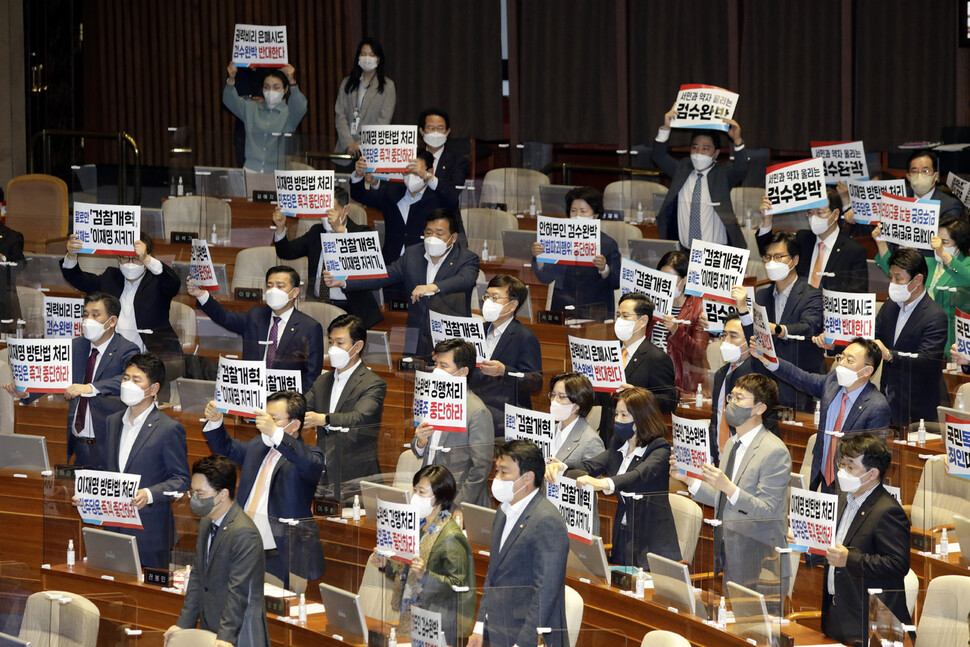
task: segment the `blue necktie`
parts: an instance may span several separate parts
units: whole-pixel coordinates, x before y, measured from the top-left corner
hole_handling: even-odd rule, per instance
[[[691,199],[689,217],[689,242],[688,247],[692,247],[694,240],[698,240],[702,238],[701,225],[701,197],[703,173],[697,172]]]

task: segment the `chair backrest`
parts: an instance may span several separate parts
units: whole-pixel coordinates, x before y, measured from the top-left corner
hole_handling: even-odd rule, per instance
[[[956,402],[963,401],[963,409],[970,409],[970,382],[960,385],[957,391],[956,398]],[[962,407],[954,407],[958,409]]]
[[[915,572],[910,568],[904,579],[904,586],[907,608],[912,619],[920,587],[919,579]]]
[[[760,223],[761,217],[759,210],[760,204],[766,192],[765,187],[733,187],[730,193],[733,210],[738,219],[739,223],[744,223],[746,214],[751,216],[753,226],[757,226]]]
[[[304,302],[297,308],[320,323],[324,332],[324,353],[327,354],[329,349],[329,343],[326,331],[331,321],[342,315],[347,314],[343,309],[328,303],[316,302]]]
[[[19,638],[41,647],[45,647],[55,644],[59,647],[96,647],[100,621],[100,610],[91,602],[82,596],[64,591],[49,590],[32,594],[27,601],[19,634]]]
[[[221,240],[229,235],[231,224],[231,209],[229,203],[218,198],[206,196],[183,196],[166,199],[162,205],[162,212],[164,235],[166,241],[170,240],[172,231],[183,232],[195,232],[198,237],[209,240],[213,224],[215,225],[217,235]]]
[[[800,474],[804,475],[806,482],[810,484],[811,473],[812,457],[817,440],[817,434],[812,434],[807,441],[803,459],[798,471]]]
[[[551,310],[552,306],[553,297],[553,293],[556,285],[556,281],[554,280],[548,284],[547,289],[547,294],[544,309],[547,310]]]
[[[644,635],[641,643],[641,647],[691,647],[691,643],[685,638],[673,632],[662,630],[653,630]]]
[[[609,183],[605,188],[603,194],[604,210],[624,210],[629,218],[629,213],[635,213],[639,204],[643,208],[644,215],[655,215],[653,195],[666,195],[668,191],[667,187],[656,182],[640,180],[622,180]]]
[[[196,344],[197,330],[195,310],[190,306],[174,300],[171,303],[169,320],[179,339],[183,349],[189,352],[193,349]]]
[[[234,266],[230,290],[232,293],[237,287],[250,288],[264,288],[266,279],[266,273],[271,267],[282,265],[292,267],[301,276],[301,292],[305,292],[310,281],[307,274],[307,257],[289,260],[279,259],[274,246],[261,246],[241,250],[237,253]]]
[[[507,212],[520,213],[529,209],[531,198],[535,198],[536,209],[541,213],[541,201],[538,186],[550,184],[549,178],[544,174],[534,170],[519,168],[500,168],[487,171],[482,186],[481,202],[485,204],[505,204]]]
[[[18,285],[16,289],[21,311],[21,318],[25,321],[24,336],[30,338],[43,338],[45,331],[43,293],[34,288]]]
[[[587,424],[594,430],[598,429],[600,425],[602,414],[602,405],[595,405],[590,410],[586,417]]]
[[[565,606],[567,630],[569,641],[569,647],[576,647],[584,613],[584,601],[581,595],[574,589],[567,585],[565,588]]]
[[[669,492],[668,496],[682,558],[686,562],[692,563],[702,525],[703,517],[702,509],[696,502],[685,496]]]
[[[914,527],[927,529],[943,525],[951,525],[954,514],[970,517],[970,481],[946,474],[943,454],[926,460],[913,501],[911,515],[911,523]]]
[[[711,340],[706,349],[706,354],[708,365],[712,373],[721,367],[724,363],[723,359],[720,352],[720,347],[722,343],[721,338],[716,340]],[[715,393],[712,397],[716,397]]]
[[[478,208],[468,208],[461,211],[464,226],[466,234],[469,239],[482,239],[487,241],[490,254],[500,257],[504,256],[501,231],[506,230],[518,230],[518,219],[513,215],[507,212],[494,209]]]
[[[615,240],[619,248],[621,255],[629,257],[629,241],[643,238],[642,231],[637,227],[631,224],[624,222],[604,220],[600,222],[601,231]]]
[[[968,628],[967,624],[970,611],[970,577],[957,575],[942,575],[934,578],[929,582],[919,621],[915,647],[962,647],[966,645]]]
[[[168,647],[212,647],[217,639],[216,633],[201,629],[194,628],[192,629],[183,629],[171,635],[167,643]]]
[[[98,255],[82,254],[78,256],[78,264],[82,271],[100,275],[109,267],[119,267],[119,260],[117,256],[109,255]]]
[[[13,178],[8,183],[6,193],[6,225],[23,234],[25,241],[25,252],[46,253],[46,241],[59,238],[67,238],[70,226],[68,188],[65,182],[57,177],[41,174],[28,174]]]
[[[358,593],[362,610],[365,617],[380,619],[389,623],[397,623],[401,611],[392,604],[393,588],[378,567],[368,559],[362,576]]]
[[[409,449],[402,452],[397,461],[392,486],[396,488],[408,490],[412,489],[412,482],[414,474],[421,468],[422,459],[416,456],[413,451]]]

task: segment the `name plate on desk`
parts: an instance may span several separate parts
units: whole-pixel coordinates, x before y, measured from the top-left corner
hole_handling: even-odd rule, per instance
[[[408,311],[410,304],[410,300],[405,298],[393,298],[389,300],[389,307],[391,311],[405,312]]]
[[[398,360],[398,371],[410,371],[412,372],[417,370],[422,371],[428,370],[427,362],[423,359],[414,357],[405,358],[403,357]]]
[[[621,210],[604,210],[600,218],[601,220],[610,221],[624,221],[624,212]]]
[[[144,578],[144,583],[147,584],[162,587],[172,587],[172,581],[171,572],[166,569],[161,569],[146,567],[143,568]]]
[[[183,244],[191,245],[193,239],[198,239],[199,237],[197,232],[172,231],[170,238],[170,243],[174,245]]]
[[[341,512],[341,507],[339,502],[333,500],[319,499],[315,499],[313,502],[313,514],[317,516],[340,516]]]
[[[289,616],[289,604],[287,598],[274,597],[267,595],[264,598],[265,609],[267,613],[285,616]]]
[[[259,288],[236,288],[234,291],[234,299],[238,301],[244,301],[257,302],[263,300],[263,290]]]
[[[276,191],[260,190],[254,190],[252,194],[252,202],[258,202],[269,203],[277,201],[277,195]]]
[[[69,480],[73,482],[75,479],[75,472],[78,467],[77,465],[71,465],[61,464],[55,466],[54,474],[55,480]]]
[[[565,319],[565,313],[561,311],[539,310],[537,316],[537,322],[541,323],[557,325],[564,325]]]

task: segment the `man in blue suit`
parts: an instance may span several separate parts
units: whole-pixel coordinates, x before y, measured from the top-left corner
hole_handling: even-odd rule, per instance
[[[264,360],[269,369],[301,370],[303,393],[307,391],[322,371],[323,349],[323,327],[313,318],[295,309],[295,304],[300,292],[300,276],[293,268],[286,266],[273,266],[266,273],[265,305],[253,306],[246,314],[228,311],[205,291],[187,282],[188,293],[197,298],[197,304],[214,323],[243,336],[243,360]]]
[[[241,467],[238,501],[260,531],[266,553],[266,570],[280,579],[286,588],[291,588],[290,574],[301,577],[304,590],[307,581],[321,577],[325,569],[318,528],[312,517],[312,500],[319,479],[324,469],[324,455],[318,447],[304,444],[301,433],[307,408],[305,396],[295,391],[280,391],[267,397],[266,412],[257,412],[256,425],[261,435],[246,442],[231,438],[224,427],[222,414],[212,401],[206,406],[205,416],[208,420],[203,429],[207,442],[214,454],[224,455]],[[298,523],[294,526],[283,523],[280,519],[292,519]]]
[[[155,399],[165,379],[165,367],[161,360],[150,353],[133,355],[127,362],[119,394],[127,409],[111,415],[106,421],[104,461],[100,468],[107,471],[141,475],[140,488],[134,498],[143,526],[142,530],[119,528],[118,532],[136,536],[142,565],[157,568],[169,568],[169,552],[174,539],[174,521],[168,492],[185,492],[190,486],[185,429],[182,425],[159,411],[155,405]]]
[[[67,461],[74,457],[76,466],[96,466],[102,463],[103,432],[107,416],[125,408],[118,396],[126,361],[139,351],[136,346],[115,331],[121,308],[120,302],[112,295],[101,292],[92,292],[85,297],[82,326],[83,336],[72,340],[72,384],[64,391],[64,396],[69,402],[67,421]],[[22,404],[29,404],[42,395],[17,392],[13,383],[3,386],[15,399],[22,399]]]

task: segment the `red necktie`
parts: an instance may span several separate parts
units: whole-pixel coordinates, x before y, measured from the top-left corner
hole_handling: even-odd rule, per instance
[[[825,457],[824,476],[826,484],[831,486],[835,478],[835,460],[838,437],[833,434],[830,438],[829,447]],[[842,400],[837,418],[833,430],[835,432],[840,432],[842,427],[848,396],[847,392],[843,392]]]
[[[79,395],[79,400],[77,405],[74,426],[75,434],[79,436],[82,434],[85,424],[88,402],[88,398]],[[89,384],[93,381],[95,366],[99,352],[97,348],[93,348],[87,362],[83,384]]]

